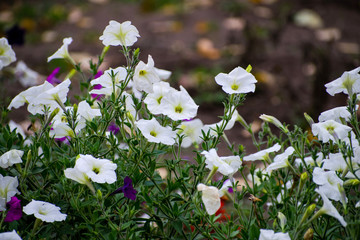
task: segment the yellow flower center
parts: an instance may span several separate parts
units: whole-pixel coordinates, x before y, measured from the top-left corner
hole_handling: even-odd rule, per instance
[[[139,73],[140,76],[142,76],[146,75],[146,71],[144,70],[140,70]]]
[[[99,169],[95,167],[94,169],[93,167],[93,172],[97,174],[101,173],[100,172],[100,170]]]
[[[236,90],[240,87],[238,85],[234,84],[231,86],[232,91],[233,90]]]
[[[157,135],[158,134],[154,131],[151,131],[150,134],[151,136],[156,137]]]
[[[326,126],[326,130],[331,134],[333,134],[335,129],[333,126],[328,126],[327,128]]]
[[[183,110],[183,108],[179,105],[175,107],[175,112],[177,113],[181,113]]]

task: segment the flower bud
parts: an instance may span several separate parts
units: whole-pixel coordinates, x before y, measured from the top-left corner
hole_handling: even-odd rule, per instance
[[[313,239],[313,235],[314,231],[312,228],[310,228],[305,232],[304,236],[304,240],[312,240]]]
[[[308,217],[312,215],[316,207],[316,204],[311,204],[306,210],[300,222],[300,225],[304,223],[304,222]]]
[[[252,70],[252,66],[249,64],[246,69],[246,70],[249,74]]]
[[[349,179],[345,181],[344,184],[345,186],[349,186],[350,185],[355,186],[359,184],[360,184],[360,180],[356,179]]]
[[[260,119],[261,119],[266,122],[272,123],[273,124],[281,130],[286,134],[290,131],[276,118],[272,116],[264,114],[262,114],[261,116],[260,114]]]
[[[304,116],[306,120],[309,124],[311,126],[313,123],[314,125],[314,120],[306,113],[304,113]]]
[[[283,232],[284,232],[285,226],[287,221],[286,217],[283,213],[279,212],[278,211],[277,217],[279,218],[280,222],[280,226]]]
[[[308,178],[308,176],[307,172],[303,172],[300,177],[300,180],[299,191],[301,191],[305,183]]]

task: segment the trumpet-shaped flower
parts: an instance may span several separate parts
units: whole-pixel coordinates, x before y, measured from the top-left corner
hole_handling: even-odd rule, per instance
[[[182,140],[181,147],[186,148],[190,147],[192,143],[193,144],[198,144],[202,142],[202,137],[201,139],[202,134],[201,129],[203,128],[203,124],[201,120],[199,119],[193,119],[195,120],[188,121],[184,121],[179,125],[179,129],[178,134],[180,135],[184,135],[183,139]]]
[[[21,157],[23,156],[24,152],[20,150],[12,149],[0,156],[0,167],[5,168],[7,168],[13,165],[14,164],[18,163],[22,163],[22,161]]]
[[[277,155],[274,159],[273,163],[272,163],[265,169],[269,172],[273,170],[274,170],[282,168],[289,167],[290,165],[288,158],[294,153],[295,149],[292,147],[288,147],[285,151],[284,153]]]
[[[260,229],[260,233],[259,240],[291,240],[291,239],[288,233],[284,233],[280,232],[275,233],[273,230],[264,229]]]
[[[10,232],[6,232],[0,233],[0,239],[7,240],[22,240],[20,236],[19,236],[15,230],[14,230]]]
[[[348,134],[351,130],[351,127],[344,125],[333,120],[328,120],[326,121],[312,124],[312,130],[313,134],[317,136],[320,140],[324,142],[328,142],[330,140],[336,141],[338,139],[342,140],[346,138],[347,138]]]
[[[80,154],[78,159],[76,161],[75,168],[81,172],[85,173],[92,181],[99,183],[107,183],[111,184],[115,182],[116,180],[116,175],[115,170],[117,167],[117,165],[111,161],[107,159],[102,159],[96,158],[90,155],[84,155]]]
[[[226,176],[232,176],[240,167],[242,163],[239,156],[235,156],[219,157],[215,149],[210,149],[208,153],[208,151],[203,151],[202,153],[205,157],[206,158],[205,163],[206,163],[206,167],[212,171],[215,169],[222,174]]]
[[[3,37],[4,38],[0,38],[0,70],[4,67],[17,60],[16,59],[15,53],[9,44],[7,39]]]
[[[28,87],[36,85],[39,74],[31,69],[27,67],[27,66],[23,61],[19,61],[16,66],[14,74],[19,81],[23,87]]]
[[[319,167],[315,167],[313,173],[313,182],[319,186],[319,190],[324,194],[326,195],[326,197],[336,201],[341,201],[342,199],[341,193],[339,187],[343,187],[343,181],[336,175],[335,171],[325,171]]]
[[[322,168],[328,170],[334,171],[341,172],[345,171],[347,168],[347,164],[341,152],[338,153],[330,153],[328,159],[324,159]]]
[[[217,123],[211,124],[207,124],[201,129],[206,133],[208,133],[209,131],[210,136],[216,136],[218,135],[216,131],[217,128],[221,127],[224,122],[224,120],[222,120]],[[235,124],[236,121],[239,120],[240,116],[237,110],[235,110],[229,121],[227,123],[224,129],[224,130],[228,130],[232,129]]]
[[[358,93],[360,93],[360,77],[359,70],[360,72],[360,67],[359,67],[349,71],[345,71],[342,75],[342,76],[333,81],[326,84],[325,83],[326,90],[330,95],[334,96],[335,94],[343,92],[344,93],[350,95]]]
[[[153,59],[149,54],[148,57],[148,63],[146,64],[142,61],[141,60],[135,68],[135,72],[133,78],[134,87],[138,90],[140,91],[144,91],[148,93],[152,93],[153,91],[153,84],[161,81],[154,67],[154,63]]]
[[[13,99],[10,103],[8,107],[8,110],[12,110],[10,109],[14,108],[16,109],[22,106],[26,103],[31,103],[37,96],[46,91],[54,87],[50,83],[46,81],[41,85],[32,87],[20,93],[16,96]],[[34,113],[32,114],[37,114],[35,113]]]
[[[10,222],[18,220],[22,217],[22,209],[20,201],[17,197],[13,196],[9,202],[6,205],[8,209],[4,222]]]
[[[127,75],[127,69],[123,67],[119,67],[114,69],[111,68],[105,71],[100,77],[96,78],[90,82],[90,84],[95,87],[90,91],[90,94],[98,94],[96,95],[103,94],[109,96],[113,92],[115,86],[115,90],[117,89],[117,85],[125,80]],[[101,88],[96,87],[94,86],[101,85]],[[114,81],[114,87],[113,86],[113,79]]]
[[[271,147],[257,152],[244,157],[243,160],[246,161],[250,161],[263,160],[267,161],[268,158],[269,160],[269,153],[280,151],[281,147],[277,142],[275,145]]]
[[[134,201],[136,200],[136,195],[137,191],[133,188],[132,181],[130,177],[126,176],[124,179],[124,186],[121,187],[116,190],[109,195],[110,196],[118,193],[123,192],[125,197],[130,199]]]
[[[211,215],[215,214],[220,207],[221,206],[221,202],[220,198],[219,191],[216,187],[212,186],[207,186],[201,183],[197,185],[197,190],[202,192],[202,200],[205,206],[205,208],[208,214]]]
[[[171,145],[175,144],[176,132],[172,131],[172,130],[169,126],[165,127],[161,126],[155,118],[150,119],[152,120],[146,120],[142,119],[136,122],[136,125],[139,129],[145,138],[150,142],[161,143],[167,145]]]
[[[169,79],[172,73],[172,72],[167,70],[161,69],[159,69],[155,67],[154,66],[155,70],[155,71],[161,80],[165,80]]]
[[[136,42],[138,37],[140,37],[139,33],[136,27],[132,25],[130,21],[126,21],[122,23],[116,22],[118,21],[111,20],[108,25],[105,29],[102,36],[99,38],[105,46],[120,46],[118,45],[125,46],[131,46]]]
[[[346,120],[344,121],[349,121],[351,115],[346,106],[342,106],[344,107],[338,107],[322,112],[318,118],[319,122],[324,122],[328,120],[333,120],[337,122],[341,123],[341,119]],[[358,109],[358,106],[357,107]]]
[[[18,189],[17,191],[18,183],[17,177],[13,177],[7,176],[3,177],[0,173],[0,211],[2,211],[6,210],[6,203],[10,201],[11,199],[11,197],[15,196],[15,194],[19,193]]]
[[[242,68],[238,67],[234,69],[228,74],[222,73],[218,74],[215,78],[216,83],[222,86],[223,91],[224,91],[229,94],[240,93],[245,93],[254,92],[255,90],[255,84],[257,81],[253,75]]]
[[[60,138],[69,137],[73,137],[82,129],[86,126],[86,119],[79,114],[77,116],[76,120],[75,133],[73,130],[70,126],[67,120],[67,118],[63,110],[61,109],[54,117],[51,125],[51,129],[49,135],[58,139]],[[73,107],[66,107],[66,110],[70,112],[72,115]],[[81,111],[80,108],[82,106],[78,107],[78,111]]]
[[[168,82],[166,82],[160,81],[153,84],[153,92],[149,93],[144,100],[144,102],[151,113],[156,115],[158,114],[162,114],[164,109],[161,107],[161,103],[164,96],[168,94],[173,94],[171,93],[176,92],[176,90],[172,88]]]
[[[64,59],[69,61],[73,64],[75,65],[75,64],[74,60],[70,57],[68,50],[68,46],[72,43],[73,39],[70,37],[63,39],[63,44],[54,54],[49,57],[48,56],[47,62],[49,62],[54,59]]]
[[[319,189],[315,189],[315,190],[321,197],[323,201],[323,205],[315,215],[315,216],[317,215],[326,214],[335,218],[340,222],[343,227],[346,227],[347,225],[347,224],[344,219],[339,213],[328,198],[325,193],[324,193]]]
[[[181,85],[180,87],[180,91],[173,91],[169,92],[172,94],[167,94],[162,98],[161,102],[160,107],[163,108],[163,113],[175,121],[180,120],[190,119],[194,118],[197,114],[198,106],[191,97],[185,89]]]
[[[35,217],[41,220],[46,222],[63,221],[66,219],[67,215],[60,212],[61,209],[53,204],[46,202],[42,201],[32,200],[30,203],[25,206],[24,205],[23,211],[28,215],[32,215],[33,213]]]
[[[306,157],[303,160],[303,161],[299,158],[296,158],[295,161],[295,166],[300,167],[298,166],[303,165],[303,162],[304,162],[306,166],[310,166],[313,167],[317,166],[321,166],[322,160],[323,162],[324,157],[322,153],[318,153],[316,156],[316,158],[315,160],[312,156]]]
[[[88,121],[90,121],[94,118],[100,116],[101,116],[101,114],[100,109],[95,109],[91,108],[89,104],[84,100],[85,101],[81,101],[78,105],[78,114],[83,118]]]

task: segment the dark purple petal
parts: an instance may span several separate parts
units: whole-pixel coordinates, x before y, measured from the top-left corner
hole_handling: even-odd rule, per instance
[[[124,179],[124,186],[121,187],[116,190],[109,195],[110,196],[118,193],[123,192],[125,197],[130,199],[132,200],[136,200],[136,195],[137,191],[133,188],[132,183],[132,181],[130,177],[126,176]]]
[[[120,128],[114,123],[110,123],[109,127],[108,128],[109,132],[110,131],[115,135],[119,132]]]
[[[94,77],[94,79],[95,79],[101,76],[102,74],[103,76],[103,72],[100,70],[99,70]]]
[[[21,202],[18,198],[14,196],[14,197],[10,198],[12,199],[7,203],[7,208],[9,208],[8,212],[7,213],[6,218],[3,220],[6,222],[10,222],[18,220],[22,217],[22,211]]]
[[[54,69],[51,74],[47,77],[46,81],[47,81],[53,85],[56,83],[59,84],[57,83],[61,83],[61,81],[55,77],[59,72],[60,71],[60,67],[58,67]]]
[[[232,187],[229,187],[228,190],[229,193],[233,193],[234,192]]]

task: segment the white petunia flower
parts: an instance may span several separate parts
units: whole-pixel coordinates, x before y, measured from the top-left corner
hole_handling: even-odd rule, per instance
[[[331,202],[323,192],[319,189],[315,189],[315,190],[321,197],[323,201],[323,205],[316,214],[317,215],[326,214],[335,218],[340,222],[343,227],[346,227],[347,225],[347,224],[344,219],[339,213],[336,208],[335,208]]]
[[[0,173],[0,211],[5,211],[6,209],[6,203],[10,201],[11,199],[11,197],[15,196],[15,194],[19,193],[18,189],[17,191],[18,183],[17,177],[13,177],[7,176],[3,177]]]
[[[22,106],[26,103],[30,103],[40,94],[54,87],[53,86],[53,85],[46,81],[44,83],[38,86],[31,87],[28,89],[20,93],[16,96],[13,99],[10,103],[8,107],[8,110],[11,110],[13,108],[17,109],[18,108]]]
[[[136,125],[139,129],[144,137],[150,142],[161,143],[167,145],[171,145],[175,144],[176,132],[172,131],[172,130],[169,126],[165,127],[161,126],[155,118],[150,119],[152,120],[146,120],[142,119],[136,122]]]
[[[39,74],[31,69],[27,67],[27,66],[23,61],[19,61],[15,69],[14,73],[16,77],[19,81],[23,87],[28,87],[36,85]]]
[[[6,232],[0,233],[0,240],[22,240],[20,236],[19,236],[15,230],[14,230],[10,232]]]
[[[63,44],[54,54],[49,57],[48,56],[47,62],[49,62],[54,59],[64,59],[69,61],[74,65],[76,65],[74,61],[69,54],[68,50],[68,46],[72,43],[73,39],[70,37],[63,39]]]
[[[2,38],[0,38],[0,70],[4,67],[17,60],[16,59],[15,53],[9,44],[7,39],[4,37]]]
[[[295,150],[294,148],[290,146],[290,147],[287,148],[284,153],[280,154],[276,156],[275,157],[273,163],[270,164],[266,169],[266,171],[270,172],[273,170],[279,169],[282,168],[289,167],[290,165],[288,158],[293,154]]]
[[[139,33],[136,27],[132,25],[130,21],[126,21],[122,23],[116,22],[118,21],[111,20],[108,25],[105,29],[102,36],[99,38],[105,46],[120,46],[118,45],[125,46],[131,46],[136,42],[138,37],[140,37]]]
[[[7,168],[13,165],[14,164],[18,163],[22,163],[22,161],[21,157],[23,156],[24,152],[20,150],[13,149],[9,151],[0,156],[0,167],[5,168]]]
[[[86,127],[86,119],[84,118],[79,114],[77,116],[76,120],[75,133],[68,123],[67,118],[63,110],[61,108],[58,113],[58,114],[55,115],[51,124],[51,128],[49,134],[52,137],[59,138],[68,137],[73,137],[80,132],[80,130]],[[66,107],[66,110],[70,112],[70,114],[73,114],[73,107]],[[79,107],[78,110],[79,112]]]
[[[229,94],[244,93],[254,92],[255,90],[255,84],[257,81],[253,75],[244,69],[240,67],[236,67],[238,68],[233,69],[229,74],[221,73],[218,74],[215,78],[216,83],[222,86],[223,91],[224,91]]]
[[[46,202],[42,201],[32,200],[32,201],[25,206],[24,205],[23,211],[28,215],[32,215],[33,213],[35,217],[41,220],[46,222],[63,221],[66,219],[67,215],[60,212],[61,209],[53,204]]]
[[[149,54],[148,57],[148,63],[146,64],[142,61],[141,60],[135,68],[135,72],[133,78],[134,87],[138,90],[140,91],[144,91],[148,93],[152,93],[153,91],[153,84],[161,81],[154,67],[154,63],[153,59]]]
[[[211,215],[215,214],[220,207],[221,206],[221,202],[220,198],[219,191],[216,187],[212,186],[207,186],[201,183],[197,185],[197,190],[202,192],[202,200],[205,206],[205,208],[208,214]]]
[[[301,165],[303,165],[303,162],[304,161],[306,165],[306,166],[310,166],[314,167],[317,166],[321,166],[321,164],[324,158],[323,154],[321,152],[316,155],[316,159],[314,160],[312,156],[305,157],[304,160],[302,161],[300,158],[296,158],[294,164],[295,162],[295,166],[298,167]]]
[[[215,149],[210,149],[208,153],[208,151],[203,151],[201,154],[205,156],[206,160],[205,159],[206,167],[212,171],[215,169],[222,174],[226,176],[230,176],[230,177],[236,172],[237,172],[240,167],[242,163],[242,162],[239,156],[235,156],[219,157]]]
[[[193,144],[198,144],[202,142],[202,133],[201,131],[203,127],[203,122],[199,119],[193,119],[195,120],[188,121],[184,121],[179,125],[179,129],[178,134],[180,135],[184,135],[183,139],[182,140],[181,147],[186,148],[190,147]]]
[[[80,154],[78,159],[76,161],[75,168],[84,173],[93,181],[99,183],[107,183],[111,184],[115,182],[117,178],[116,175],[115,170],[117,167],[117,165],[111,161],[107,159],[102,159],[96,158],[90,155],[84,155]]]
[[[343,181],[336,175],[335,171],[325,171],[319,167],[315,167],[313,173],[313,182],[319,186],[319,190],[324,194],[326,195],[326,197],[336,201],[341,201],[342,198],[341,193],[339,187],[343,187]]]
[[[144,100],[144,102],[151,113],[156,115],[158,114],[162,114],[164,109],[161,106],[161,102],[163,98],[166,94],[173,94],[171,93],[178,91],[173,88],[169,86],[171,85],[167,82],[160,81],[153,84],[153,92],[149,93]]]
[[[330,170],[333,171],[342,172],[346,170],[347,168],[347,164],[341,152],[337,153],[330,153],[328,159],[324,159],[323,162],[322,169]]]
[[[208,133],[209,131],[210,136],[217,136],[217,134],[216,129],[222,125],[224,121],[225,120],[222,120],[217,123],[211,124],[207,124],[201,129],[206,133]],[[227,124],[224,129],[224,130],[228,130],[232,129],[235,124],[236,121],[239,120],[240,115],[239,114],[237,110],[236,109],[231,117],[231,118],[227,123]]]
[[[91,94],[103,94],[108,96],[112,94],[115,86],[115,92],[117,88],[116,86],[125,80],[127,75],[127,69],[123,67],[119,67],[114,69],[111,68],[107,70],[99,77],[91,81],[90,84],[93,86],[99,84],[102,86],[101,89],[94,89],[89,92]],[[113,88],[113,82],[112,75],[114,75],[114,85],[115,85]]]
[[[360,67],[359,67],[349,71],[345,71],[342,75],[342,76],[333,81],[326,84],[325,83],[326,90],[330,95],[334,96],[335,94],[343,92],[344,93],[350,95],[358,93],[360,93],[360,77],[359,70],[360,72]]]
[[[223,197],[225,194],[229,192],[229,188],[232,189],[233,185],[230,179],[226,179],[228,180],[225,180],[222,186],[219,190],[219,197]]]
[[[351,130],[351,127],[344,125],[333,120],[326,120],[328,121],[311,124],[313,134],[319,138],[319,140],[324,141],[322,142],[327,142],[330,140],[336,141],[338,139],[342,140],[346,138],[347,138],[348,134]]]
[[[165,95],[161,101],[160,107],[164,108],[163,113],[163,114],[168,116],[170,118],[175,121],[180,120],[191,119],[195,117],[196,117],[198,108],[199,107],[194,101],[185,89],[181,85],[180,87],[180,91],[172,91],[168,94]]]
[[[83,118],[88,121],[90,121],[94,118],[102,115],[100,109],[95,109],[91,108],[89,104],[84,100],[85,101],[81,101],[78,105],[78,114]]]
[[[259,240],[291,240],[291,239],[288,233],[284,233],[280,232],[275,233],[273,230],[264,229],[260,229],[260,233]]]
[[[244,157],[243,160],[246,161],[250,161],[263,160],[267,161],[268,158],[269,160],[269,153],[280,151],[281,147],[277,142],[275,145],[271,147],[257,152]]]
[[[319,122],[324,122],[328,120],[333,120],[337,122],[341,123],[341,119],[346,120],[344,121],[349,121],[351,117],[351,115],[346,106],[342,106],[344,107],[338,107],[322,112],[318,118]],[[358,109],[358,104],[357,107]]]
[[[254,182],[252,184],[259,185],[263,182],[269,177],[268,172],[266,172],[266,169],[264,169],[256,168],[254,172],[254,179],[253,181],[252,176],[250,172],[247,176],[247,179]]]
[[[161,69],[159,69],[155,67],[154,66],[155,70],[155,71],[161,80],[165,80],[169,79],[172,73],[172,72],[167,70]]]
[[[26,136],[26,135],[22,127],[20,127],[22,126],[18,124],[12,120],[10,120],[8,124],[8,125],[10,129],[10,131],[11,131],[15,130],[17,134],[20,134],[25,140]]]

